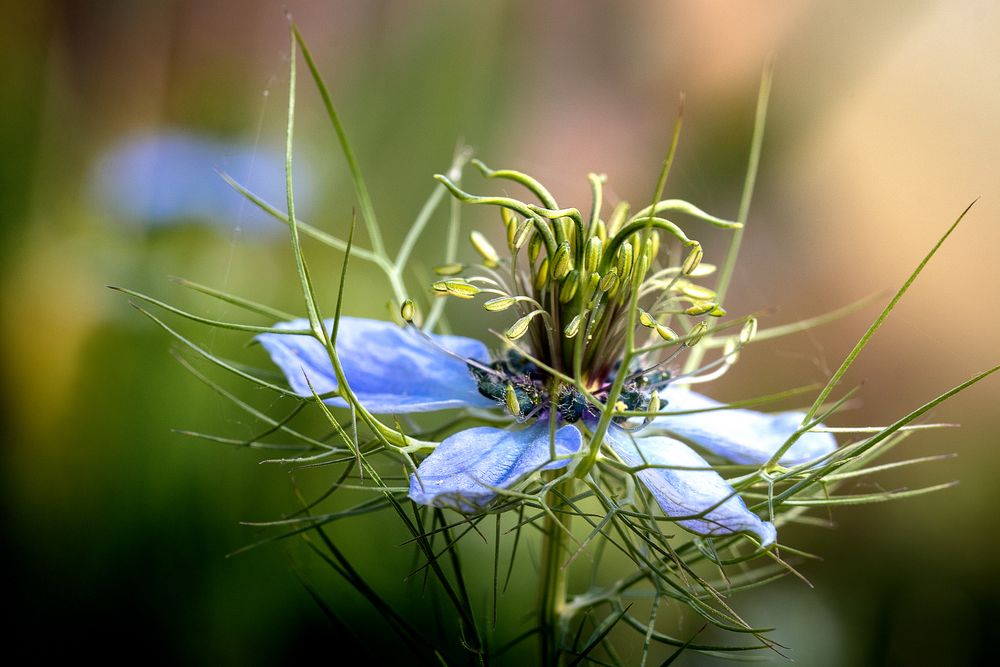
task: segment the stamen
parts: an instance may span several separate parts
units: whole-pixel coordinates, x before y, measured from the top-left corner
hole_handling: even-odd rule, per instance
[[[488,240],[481,232],[475,230],[470,233],[470,240],[474,248],[480,255],[483,259],[486,267],[490,268],[494,268],[498,266],[500,262],[499,256],[492,244]]]

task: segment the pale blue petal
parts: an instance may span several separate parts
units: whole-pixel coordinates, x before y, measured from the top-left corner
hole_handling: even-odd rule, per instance
[[[720,536],[746,532],[754,534],[765,547],[776,540],[776,528],[770,523],[762,520],[747,508],[743,500],[723,478],[698,454],[682,442],[662,436],[641,437],[633,439],[631,435],[620,428],[612,426],[608,431],[606,441],[629,467],[654,466],[637,472],[637,476],[649,490],[667,517],[698,517],[676,521],[679,525],[694,533],[704,536]],[[663,466],[678,468],[704,468],[704,470],[683,470],[664,468]]]
[[[746,409],[714,409],[726,405],[686,389],[669,387],[659,395],[666,400],[665,411],[710,410],[705,412],[658,417],[653,422],[653,426],[670,432],[734,463],[755,465],[765,463],[799,427],[805,415],[800,412],[764,413]],[[802,435],[780,460],[782,465],[795,465],[816,459],[837,449],[836,440],[831,433],[809,432]]]
[[[371,412],[382,414],[419,412],[458,407],[488,407],[496,404],[480,394],[466,364],[437,349],[412,330],[402,328],[390,322],[341,316],[336,348],[348,383],[362,405]],[[256,337],[284,373],[292,390],[302,396],[311,396],[313,390],[320,395],[336,391],[337,382],[326,348],[312,336],[265,333]],[[438,344],[462,357],[484,361],[489,359],[486,347],[478,341],[458,336],[431,335]],[[308,329],[309,325],[305,318],[276,324],[281,329]],[[346,406],[344,399],[332,398],[325,401],[331,405]],[[333,320],[324,322],[331,329]]]
[[[549,421],[539,421],[530,427],[517,432],[489,427],[478,427],[459,432],[442,441],[410,477],[409,497],[419,504],[452,508],[467,513],[473,513],[483,508],[498,495],[494,489],[510,487],[534,471],[556,469],[568,465],[569,459],[552,461],[550,444],[554,445],[556,456],[570,456],[578,451],[582,443],[580,431],[573,426],[564,426],[556,430],[554,442],[550,442]]]

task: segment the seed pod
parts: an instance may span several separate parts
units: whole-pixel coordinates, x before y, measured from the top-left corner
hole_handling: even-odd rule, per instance
[[[560,292],[559,301],[564,304],[571,302],[577,292],[579,281],[579,272],[575,270],[571,270],[565,277],[560,284]]]
[[[599,268],[600,261],[603,244],[599,238],[595,236],[589,239],[585,250],[583,268],[585,272],[589,273],[595,271]]]
[[[542,260],[535,278],[534,285],[536,292],[541,292],[548,283],[549,265],[549,260],[547,257]]]
[[[571,253],[571,248],[569,242],[563,242],[558,247],[553,257],[552,264],[552,274],[554,279],[561,280],[573,269],[573,263]]]
[[[506,310],[516,303],[516,298],[509,296],[502,296],[500,297],[494,298],[484,302],[483,306],[487,311],[494,312],[498,312]]]
[[[690,250],[682,265],[682,275],[691,275],[697,268],[703,257],[703,249],[699,242],[693,242]]]
[[[470,240],[473,246],[483,259],[485,267],[493,268],[499,265],[499,256],[495,249],[485,236],[477,230],[470,233]]]
[[[450,263],[438,266],[433,269],[436,274],[442,276],[451,276],[456,275],[464,270],[465,266],[460,263]]]
[[[400,315],[403,320],[408,323],[412,323],[415,312],[415,307],[413,301],[409,299],[403,300],[400,310]]]

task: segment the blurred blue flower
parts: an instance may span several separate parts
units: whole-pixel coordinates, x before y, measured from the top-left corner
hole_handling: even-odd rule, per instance
[[[666,515],[691,532],[707,537],[750,532],[766,547],[777,539],[775,527],[750,511],[735,490],[692,447],[663,433],[676,435],[722,458],[741,464],[764,464],[798,427],[802,413],[766,414],[749,410],[729,409],[710,399],[684,389],[669,387],[663,395],[674,409],[703,411],[658,417],[640,435],[612,423],[604,440],[627,467],[640,469],[636,473]],[[431,335],[436,347],[411,330],[386,322],[342,316],[336,344],[345,375],[360,404],[375,414],[403,414],[461,407],[480,408],[498,407],[499,402],[482,394],[479,381],[463,359],[489,365],[489,352],[480,341],[456,336]],[[583,444],[582,432],[551,405],[530,415],[526,426],[506,428],[478,427],[460,431],[445,439],[422,461],[410,478],[409,497],[417,503],[472,513],[481,510],[498,497],[497,489],[508,489],[538,471],[566,467]],[[335,392],[338,386],[326,349],[317,339],[306,335],[266,333],[257,337],[286,377],[293,391],[302,396]],[[804,463],[836,449],[832,434],[811,432],[804,434],[780,460],[785,465]],[[275,325],[279,329],[308,330],[308,321],[300,319]],[[333,397],[324,400],[334,406],[347,406],[343,398]],[[593,419],[583,418],[584,423],[593,427]]]
[[[230,142],[180,129],[165,129],[127,139],[105,151],[92,166],[91,183],[92,194],[102,208],[116,218],[142,226],[155,227],[194,222],[228,229],[237,228],[256,234],[283,233],[283,226],[251,203],[227,184],[217,172],[225,172],[265,200],[277,206],[285,201],[284,180],[284,155],[282,151],[245,142]],[[308,211],[315,197],[309,166],[300,157],[296,169],[296,200],[301,211]]]

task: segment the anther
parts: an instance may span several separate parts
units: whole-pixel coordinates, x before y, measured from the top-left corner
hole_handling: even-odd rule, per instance
[[[618,273],[616,268],[612,266],[601,278],[598,287],[602,292],[610,292],[618,285]]]
[[[579,272],[574,269],[568,273],[562,281],[560,287],[560,294],[559,299],[560,303],[566,304],[573,300],[578,288],[579,280]]]
[[[436,274],[442,276],[452,276],[460,273],[465,269],[465,265],[458,263],[450,263],[438,266],[433,269]]]
[[[400,310],[400,315],[403,321],[412,324],[415,312],[415,307],[413,301],[409,299],[403,300]]]
[[[709,327],[707,323],[704,320],[697,323],[688,334],[688,338],[683,345],[686,347],[693,347],[698,344],[707,332]]]
[[[595,271],[599,268],[601,254],[603,245],[600,239],[595,236],[588,240],[584,256],[583,270],[588,273]]]
[[[542,239],[541,235],[535,234],[529,243],[528,253],[529,259],[533,264],[537,260],[542,246]]]
[[[566,338],[574,338],[577,334],[579,330],[583,313],[575,315],[564,328],[563,333]]]
[[[506,296],[491,299],[483,303],[484,309],[491,312],[498,312],[506,310],[515,304],[517,300],[516,297]]]
[[[558,247],[553,257],[552,264],[552,274],[554,279],[559,280],[563,279],[573,268],[570,243],[564,241]]]
[[[698,267],[703,257],[703,250],[701,244],[695,241],[688,247],[692,248],[682,264],[682,271],[683,275],[691,275]]]
[[[505,401],[507,409],[516,417],[521,416],[520,402],[513,385],[511,384],[507,384],[505,392]]]
[[[718,308],[718,304],[716,302],[708,301],[694,301],[691,306],[684,311],[686,315],[693,316],[698,316],[711,313],[714,309]]]
[[[618,252],[617,259],[617,267],[618,273],[623,281],[627,279],[631,271],[633,262],[633,247],[630,241],[625,241],[621,246]]]
[[[548,283],[549,265],[549,258],[547,257],[542,260],[535,278],[534,285],[536,292],[541,292]]]
[[[480,232],[475,230],[470,233],[470,240],[473,246],[483,259],[484,265],[490,268],[494,268],[499,265],[499,256],[495,249],[485,236]]]
[[[745,345],[751,342],[756,335],[758,326],[757,320],[753,317],[749,317],[742,327],[739,337],[740,344]]]
[[[513,340],[519,339],[526,333],[531,322],[534,317],[545,312],[540,310],[536,310],[520,318],[516,321],[505,331],[505,335],[508,339]]]

